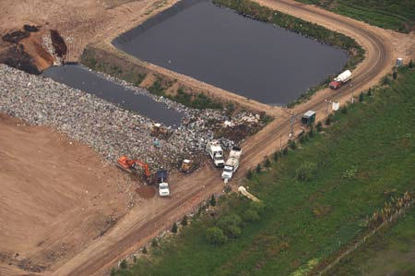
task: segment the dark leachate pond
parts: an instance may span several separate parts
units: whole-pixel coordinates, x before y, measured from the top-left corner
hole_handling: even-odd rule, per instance
[[[100,76],[96,72],[92,71],[81,65],[64,65],[66,66],[52,67],[44,71],[42,75],[49,77],[56,81],[97,96],[98,97],[121,106],[122,107],[140,114],[149,118],[155,121],[160,122],[172,127],[180,125],[183,114],[173,109],[169,109],[165,104],[154,101],[151,97],[145,95],[137,94],[133,91]]]
[[[310,87],[317,85],[330,75],[339,72],[347,61],[347,54],[342,50],[326,45],[276,26],[241,16],[229,9],[218,7],[208,0],[185,0],[147,21],[143,24],[121,35],[113,41],[114,45],[124,51],[141,59],[186,75],[261,102],[274,105],[284,105],[296,99]]]

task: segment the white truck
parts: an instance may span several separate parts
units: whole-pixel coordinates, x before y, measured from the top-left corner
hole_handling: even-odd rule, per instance
[[[159,183],[159,196],[162,197],[166,197],[170,195],[170,191],[169,186],[167,182],[161,182],[163,183]]]
[[[212,159],[216,167],[220,168],[224,167],[224,160],[222,147],[218,141],[214,140],[214,141],[209,142],[206,147],[206,150]]]
[[[229,157],[224,166],[224,169],[222,174],[222,178],[226,184],[230,179],[231,179],[233,175],[237,170],[239,166],[239,161],[242,154],[242,149],[239,147],[234,146],[230,152]]]
[[[161,197],[165,197],[170,196],[170,192],[169,185],[167,182],[168,177],[168,173],[167,170],[161,169],[162,170],[158,170],[155,176],[156,176],[156,179],[155,179],[158,185],[159,191],[159,196]]]
[[[347,82],[351,80],[352,76],[352,72],[350,70],[346,70],[340,74],[335,78],[334,79],[329,85],[331,89],[335,89],[334,90],[339,88]]]

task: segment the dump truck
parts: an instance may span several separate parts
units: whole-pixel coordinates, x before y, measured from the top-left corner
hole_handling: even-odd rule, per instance
[[[335,90],[339,88],[345,84],[346,82],[350,81],[352,77],[352,73],[350,70],[346,70],[340,74],[331,82],[330,82],[329,86],[330,88]]]
[[[239,147],[234,146],[231,150],[229,156],[229,157],[224,166],[223,172],[222,174],[222,178],[226,184],[230,179],[231,179],[233,175],[237,170],[239,166],[239,161],[242,154],[242,149]]]
[[[220,144],[217,140],[215,140],[207,143],[206,150],[213,161],[215,166],[219,168],[223,168],[224,166],[224,161],[223,152],[222,148]]]

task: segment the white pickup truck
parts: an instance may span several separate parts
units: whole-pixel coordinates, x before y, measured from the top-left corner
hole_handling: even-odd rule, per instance
[[[230,152],[229,157],[224,166],[224,169],[222,174],[222,178],[226,184],[230,179],[231,179],[233,175],[237,170],[239,166],[239,161],[242,154],[242,149],[239,147],[234,146]]]
[[[168,173],[167,170],[162,170],[164,169],[157,171],[156,176],[156,181],[158,185],[159,191],[159,196],[161,197],[165,197],[170,196],[170,192],[169,185],[167,182],[168,177]]]
[[[215,140],[210,142],[209,142],[206,147],[206,150],[212,159],[214,163],[215,166],[218,167],[222,168],[224,165],[223,151],[221,146],[219,142]]]

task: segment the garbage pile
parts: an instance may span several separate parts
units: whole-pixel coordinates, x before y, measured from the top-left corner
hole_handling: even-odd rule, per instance
[[[217,126],[224,127],[224,122],[230,120],[224,111],[204,110],[196,110],[188,108],[167,99],[157,99],[166,102],[170,108],[175,108],[185,113],[182,125],[175,129],[168,129],[173,133],[166,138],[158,138],[151,135],[152,127],[155,123],[149,119],[136,113],[124,109],[95,96],[54,81],[46,77],[31,75],[19,70],[0,64],[0,112],[22,119],[33,125],[40,125],[52,127],[74,139],[90,146],[110,162],[115,162],[121,154],[142,160],[148,163],[152,169],[177,167],[177,162],[185,157],[204,155],[206,143],[216,137]],[[234,141],[222,137],[221,141],[225,149],[234,146]],[[243,117],[252,116],[244,113],[236,116],[232,120],[244,124]],[[136,93],[145,93],[138,87]]]

